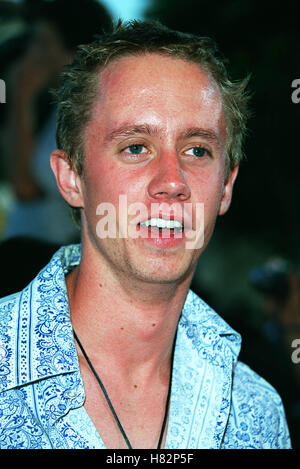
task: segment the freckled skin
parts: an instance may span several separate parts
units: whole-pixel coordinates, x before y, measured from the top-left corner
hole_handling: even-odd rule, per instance
[[[221,100],[218,91],[212,82],[199,66],[184,61],[154,54],[144,56],[123,58],[111,63],[104,71],[99,85],[100,93],[94,107],[91,119],[85,133],[85,170],[82,186],[84,212],[83,223],[83,234],[86,243],[90,244],[108,265],[110,269],[147,281],[174,281],[193,271],[197,259],[206,246],[212,233],[217,215],[225,211],[221,201],[224,196],[224,168],[225,124]],[[98,204],[105,201],[113,204],[118,209],[119,195],[126,195],[129,203],[142,202],[149,208],[153,202],[166,202],[170,204],[177,201],[190,203],[203,202],[205,207],[205,240],[203,248],[196,251],[186,249],[182,243],[177,249],[161,250],[140,240],[126,239],[98,239],[95,228],[97,223],[96,208]],[[106,136],[117,127],[126,124],[135,125],[146,124],[159,128],[158,136],[144,138],[146,144],[152,147],[149,158],[138,164],[130,164],[120,157],[121,142],[105,142]],[[202,162],[184,160],[179,155],[182,143],[178,141],[178,134],[185,129],[194,126],[213,129],[219,137],[220,147],[214,149],[215,157]]]

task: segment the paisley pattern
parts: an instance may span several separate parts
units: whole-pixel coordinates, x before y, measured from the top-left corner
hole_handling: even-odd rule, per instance
[[[65,274],[80,262],[81,253],[80,244],[60,248],[51,261],[23,291],[0,300],[0,449],[64,449],[105,448],[104,443],[83,406],[85,395],[71,326],[65,279]],[[207,305],[189,290],[179,323],[174,358],[169,421],[165,449],[206,449],[290,448],[290,438],[280,397],[270,385],[245,365],[237,360],[241,344],[240,336]]]

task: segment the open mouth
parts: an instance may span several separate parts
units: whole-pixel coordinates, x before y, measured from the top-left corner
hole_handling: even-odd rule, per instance
[[[184,226],[180,221],[176,220],[172,220],[161,218],[151,218],[141,222],[137,225],[141,228],[148,229],[152,233],[163,233],[172,235],[178,234],[182,234],[184,230]]]

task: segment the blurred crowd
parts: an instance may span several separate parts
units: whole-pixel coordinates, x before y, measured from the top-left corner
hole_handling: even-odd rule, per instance
[[[0,146],[2,171],[9,182],[13,197],[13,203],[5,223],[3,237],[7,239],[26,236],[46,243],[65,244],[78,240],[79,233],[71,218],[69,209],[58,192],[55,180],[49,165],[49,156],[56,147],[56,110],[50,90],[58,85],[61,72],[71,62],[78,46],[92,41],[96,35],[111,27],[111,19],[105,8],[96,0],[55,0],[51,1],[39,0],[25,0],[21,2],[0,1],[0,50],[1,78],[5,80],[7,91],[7,105],[1,107],[1,135]]]
[[[203,287],[195,275],[191,287],[201,298],[218,311],[231,327],[241,335],[242,342],[239,360],[245,363],[266,380],[277,390],[283,402],[290,431],[293,448],[300,448],[300,282],[298,268],[291,262],[279,256],[267,258],[261,265],[254,266],[248,271],[246,282],[249,288],[246,294],[234,296],[223,308],[219,301],[215,301],[214,291],[209,287]],[[233,292],[236,286],[232,284]]]
[[[236,329],[242,336],[242,347],[239,359],[246,363],[255,371],[267,380],[279,393],[283,401],[291,435],[293,447],[300,448],[300,285],[298,273],[296,267],[285,259],[278,257],[271,257],[263,265],[257,266],[250,270],[248,280],[253,289],[253,293],[259,296],[260,309],[256,323],[250,322],[254,314],[245,302],[234,304],[225,312],[226,318],[232,327]]]

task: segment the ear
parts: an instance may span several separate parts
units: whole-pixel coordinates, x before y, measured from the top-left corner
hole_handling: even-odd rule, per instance
[[[75,207],[83,207],[82,186],[81,179],[76,170],[72,169],[69,162],[67,154],[61,150],[56,150],[51,153],[50,159],[50,165],[53,172],[55,176],[57,185],[60,192],[62,196],[70,206]]]
[[[218,214],[221,215],[225,214],[229,208],[231,201],[233,188],[238,172],[239,167],[237,164],[232,171],[230,171],[229,175],[224,185],[222,197]]]

